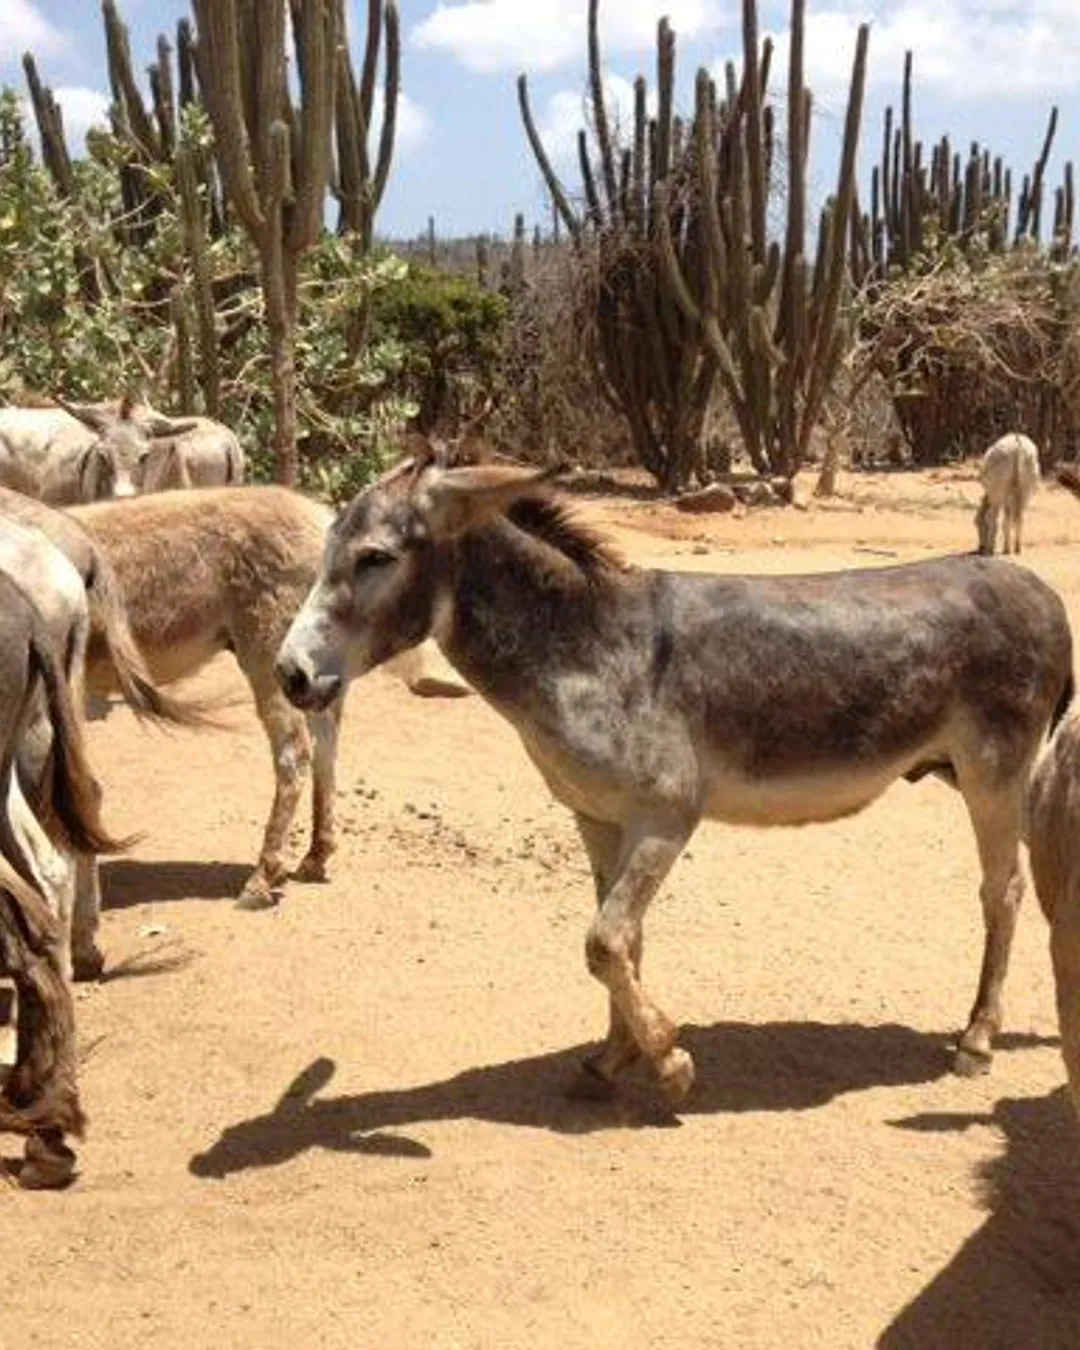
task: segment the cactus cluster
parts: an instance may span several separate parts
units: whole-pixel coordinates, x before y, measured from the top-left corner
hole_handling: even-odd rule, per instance
[[[928,163],[923,142],[913,134],[912,103],[913,56],[911,50],[905,54],[899,119],[890,104],[884,112],[881,158],[872,171],[870,212],[859,218],[853,242],[853,262],[858,280],[881,280],[892,270],[906,271],[947,242],[999,253],[1023,241],[1040,242],[1047,191],[1046,172],[1058,125],[1058,108],[1052,107],[1042,145],[1031,172],[1023,177],[1013,220],[1013,183],[1011,170],[986,148],[973,141],[966,156],[953,150],[947,134],[932,146]],[[1060,259],[1072,252],[1074,223],[1073,165],[1066,162],[1062,186],[1055,190],[1051,254]]]
[[[640,462],[667,488],[683,487],[699,469],[703,419],[719,380],[733,409],[755,468],[790,476],[801,460],[848,334],[839,316],[854,191],[854,165],[861,113],[868,31],[860,28],[855,55],[838,189],[821,216],[815,263],[806,258],[806,191],[810,96],[803,78],[804,0],[793,0],[787,88],[786,182],[787,218],[783,243],[769,240],[768,217],[774,174],[776,111],[767,94],[772,44],[759,39],[756,0],[742,0],[743,69],[727,64],[723,99],[707,70],[698,73],[693,121],[689,126],[674,111],[675,36],[666,19],[657,28],[657,113],[648,116],[646,81],[636,80],[632,136],[618,145],[604,91],[598,31],[598,0],[590,0],[588,37],[590,98],[596,150],[594,160],[585,131],[577,137],[584,203],[578,212],[552,169],[532,118],[525,76],[519,78],[519,101],[525,129],[556,209],[581,253],[592,243],[597,270],[595,313],[598,365],[611,399],[626,415]]]

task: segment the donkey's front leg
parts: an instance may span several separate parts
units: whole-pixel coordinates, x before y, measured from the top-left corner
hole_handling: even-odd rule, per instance
[[[296,880],[308,882],[324,882],[328,880],[328,862],[336,848],[334,809],[337,749],[343,702],[339,699],[325,712],[308,716],[308,724],[313,744],[313,796],[312,831],[310,847],[295,872]]]
[[[640,1049],[614,999],[609,994],[609,1030],[603,1050],[586,1058],[582,1066],[583,1072],[572,1086],[570,1094],[580,1096],[608,1095],[612,1089],[617,1075],[639,1057]],[[622,847],[624,834],[622,826],[575,814],[576,823],[590,860],[598,909],[602,906],[617,874],[617,867]],[[642,946],[640,930],[635,949],[632,953],[635,974],[639,977]]]
[[[689,1053],[675,1045],[677,1027],[646,995],[638,974],[642,945],[642,923],[648,906],[691,834],[695,823],[678,827],[630,826],[624,832],[611,883],[586,938],[586,959],[590,972],[608,988],[615,1011],[619,1014],[637,1048],[650,1059],[667,1097],[674,1104],[684,1099],[694,1080],[693,1062]],[[594,1072],[605,1076],[627,1063],[625,1043],[615,1020],[606,1050],[593,1065]]]
[[[264,909],[275,903],[275,894],[286,880],[285,847],[311,757],[310,741],[304,716],[291,706],[277,687],[270,671],[262,679],[249,673],[259,716],[270,742],[275,772],[275,793],[257,866],[245,885],[237,904],[242,909]]]

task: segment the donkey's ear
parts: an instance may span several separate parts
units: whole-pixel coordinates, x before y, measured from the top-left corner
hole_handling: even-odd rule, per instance
[[[193,419],[181,419],[177,420],[159,415],[155,415],[146,419],[145,424],[146,429],[152,438],[160,438],[182,436],[198,428],[198,422]]]
[[[450,538],[458,536],[502,513],[518,499],[534,491],[552,473],[548,470],[512,465],[481,464],[445,469],[433,467],[422,473],[413,494],[413,500],[427,523],[433,538]]]
[[[113,426],[113,419],[105,410],[89,405],[68,403],[57,395],[55,399],[55,404],[98,435],[103,435]]]

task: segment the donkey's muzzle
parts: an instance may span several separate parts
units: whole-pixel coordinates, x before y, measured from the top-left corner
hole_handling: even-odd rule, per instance
[[[293,705],[305,711],[316,711],[324,709],[338,697],[342,689],[343,682],[340,676],[332,675],[312,676],[293,656],[282,653],[275,664],[275,674],[285,694]]]

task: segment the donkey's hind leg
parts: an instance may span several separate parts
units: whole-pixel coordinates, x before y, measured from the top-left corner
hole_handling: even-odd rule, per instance
[[[313,744],[313,810],[311,842],[307,853],[295,871],[296,880],[311,882],[324,882],[328,880],[328,861],[336,849],[334,809],[336,758],[343,703],[339,699],[325,712],[309,716],[308,724]]]
[[[977,992],[967,1027],[958,1044],[953,1070],[964,1077],[988,1072],[992,1057],[992,1041],[1002,1025],[1002,994],[1019,909],[1025,882],[1019,860],[1023,794],[1027,776],[1026,771],[994,792],[981,787],[966,791],[963,777],[959,779],[975,834],[982,871],[980,894],[985,924],[984,952]]]
[[[270,666],[247,666],[240,660],[253,690],[258,714],[270,742],[275,774],[275,793],[257,865],[245,885],[237,903],[242,909],[263,909],[275,904],[275,893],[279,891],[287,877],[285,849],[311,756],[310,742],[304,716],[294,708],[280,691]]]
[[[662,826],[645,822],[625,828],[608,888],[586,939],[586,959],[590,972],[607,987],[610,997],[639,1050],[651,1061],[669,1101],[675,1104],[684,1098],[693,1084],[694,1068],[690,1054],[676,1045],[677,1027],[646,995],[636,969],[641,952],[643,918],[650,902],[690,836],[697,821],[675,823],[667,820]]]

